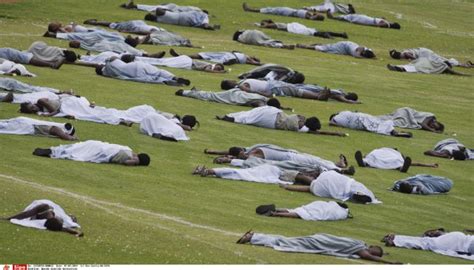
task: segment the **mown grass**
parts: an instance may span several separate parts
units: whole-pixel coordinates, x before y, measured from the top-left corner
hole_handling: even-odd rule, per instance
[[[77,216],[85,232],[83,240],[64,234],[50,233],[18,227],[5,223],[0,224],[0,260],[5,262],[54,263],[355,263],[332,257],[303,254],[282,254],[269,249],[234,244],[238,234],[252,228],[256,231],[293,236],[324,232],[361,239],[375,245],[388,232],[416,235],[427,229],[441,226],[451,230],[460,230],[472,226],[474,167],[470,161],[462,162],[425,157],[422,152],[429,149],[439,140],[456,135],[467,146],[474,146],[472,122],[473,77],[392,73],[386,69],[386,63],[399,63],[388,56],[388,49],[426,46],[444,55],[466,61],[474,55],[472,24],[473,1],[351,1],[359,12],[399,21],[403,28],[399,31],[359,26],[335,21],[314,22],[297,19],[242,12],[239,1],[178,1],[205,8],[212,14],[211,22],[221,24],[222,30],[215,32],[169,25],[162,26],[188,37],[197,45],[205,46],[205,50],[239,50],[259,57],[265,62],[274,62],[290,66],[306,75],[306,81],[357,92],[363,104],[355,105],[284,98],[280,101],[302,115],[316,115],[322,120],[324,129],[351,133],[347,138],[316,136],[241,126],[215,120],[213,116],[246,109],[242,107],[215,104],[174,96],[177,88],[120,81],[96,76],[93,69],[68,65],[56,70],[27,66],[38,78],[19,78],[24,82],[64,89],[72,89],[100,105],[119,108],[148,104],[164,111],[198,116],[202,128],[190,133],[191,141],[184,143],[169,143],[139,134],[137,124],[131,128],[74,121],[81,140],[94,139],[127,145],[139,152],[148,152],[152,158],[151,167],[135,168],[39,158],[30,154],[35,147],[47,147],[64,143],[54,139],[22,136],[1,136],[0,167],[0,215],[5,216],[20,210],[34,199],[49,198]],[[260,217],[255,215],[254,206],[264,203],[274,203],[283,207],[294,207],[318,199],[311,195],[284,191],[275,186],[195,177],[189,175],[195,165],[202,164],[212,167],[212,158],[201,153],[204,148],[225,149],[232,145],[248,146],[257,143],[274,143],[334,160],[343,152],[354,165],[353,153],[357,150],[368,151],[381,146],[396,147],[414,160],[439,163],[439,169],[411,168],[408,174],[363,168],[357,170],[355,178],[369,187],[385,203],[381,205],[350,205],[355,218],[339,222],[318,222]],[[144,18],[145,13],[117,8],[121,1],[31,1],[0,5],[0,46],[27,49],[32,42],[44,39],[48,44],[66,47],[68,42],[41,37],[49,21],[78,22],[91,18],[114,21]],[[284,22],[298,21],[321,30],[346,31],[351,40],[374,49],[378,59],[368,60],[323,54],[306,50],[289,51],[241,45],[230,39],[236,29],[254,28],[251,24],[267,17]],[[405,139],[328,127],[327,118],[339,110],[351,109],[378,115],[402,106],[409,106],[434,113],[447,127],[445,135],[414,130],[414,139]],[[394,181],[418,173],[427,173],[449,177],[454,180],[454,189],[447,195],[427,197],[398,194],[386,190]],[[233,67],[231,72],[221,75],[179,70],[171,70],[177,75],[189,78],[197,88],[218,91],[221,79],[232,78],[253,67],[242,65]],[[388,248],[388,259],[411,263],[465,263],[469,262],[428,252]],[[271,36],[289,43],[325,43],[329,40],[299,36],[277,31],[263,30]],[[18,116],[17,105],[0,104],[0,119]],[[251,1],[252,6],[280,6],[281,1]],[[314,2],[293,0],[284,2],[289,6],[307,6]],[[150,45],[141,48],[152,52],[170,48]],[[42,185],[36,186],[11,180],[6,175]],[[95,202],[91,199],[120,204],[134,209]],[[73,197],[52,187],[88,197]],[[212,228],[192,227],[180,221],[207,226]],[[181,52],[192,53],[200,50],[177,48]],[[456,69],[473,75],[473,70]],[[156,213],[174,217],[180,220],[155,215]],[[141,212],[136,209],[151,211],[155,214]]]

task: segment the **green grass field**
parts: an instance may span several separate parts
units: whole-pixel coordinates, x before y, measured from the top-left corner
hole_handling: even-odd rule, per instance
[[[96,139],[129,146],[136,151],[149,153],[153,160],[149,167],[130,167],[39,158],[31,155],[33,148],[55,146],[66,142],[55,139],[25,136],[0,136],[0,216],[6,216],[21,210],[34,199],[49,198],[77,216],[86,236],[80,240],[64,233],[51,233],[15,226],[6,222],[0,223],[0,262],[11,263],[212,263],[345,264],[359,261],[304,254],[285,254],[266,248],[235,244],[236,239],[247,230],[292,236],[307,235],[320,232],[352,237],[375,245],[388,232],[417,235],[430,228],[443,227],[449,230],[462,230],[473,226],[474,165],[471,161],[461,162],[423,156],[423,151],[431,149],[438,140],[455,136],[467,146],[474,147],[473,124],[474,78],[461,76],[408,74],[388,71],[386,64],[403,62],[390,59],[387,50],[426,46],[443,55],[465,61],[474,58],[473,1],[449,0],[352,1],[358,12],[398,21],[403,26],[401,31],[360,26],[329,20],[319,22],[242,12],[241,1],[205,0],[176,1],[210,10],[212,23],[222,24],[222,29],[216,32],[169,25],[163,27],[187,37],[207,50],[237,50],[260,57],[262,61],[283,64],[305,73],[306,81],[357,92],[363,104],[359,105],[281,98],[283,105],[295,108],[298,114],[319,116],[325,130],[349,132],[346,138],[293,133],[233,124],[216,120],[213,116],[247,109],[241,107],[209,103],[175,96],[175,87],[121,81],[97,76],[92,68],[65,65],[59,70],[27,66],[38,78],[18,78],[23,82],[65,90],[70,88],[101,106],[120,108],[148,104],[167,112],[197,115],[202,127],[190,133],[191,141],[175,143],[158,140],[139,133],[138,125],[127,127],[74,121],[80,140]],[[413,167],[406,175],[393,171],[358,168],[355,178],[371,189],[384,203],[380,205],[349,205],[355,219],[336,222],[317,222],[256,216],[254,208],[259,204],[274,203],[282,207],[294,207],[319,199],[309,194],[284,191],[277,186],[191,176],[192,169],[200,163],[212,167],[212,157],[203,154],[203,148],[227,149],[230,145],[249,146],[256,143],[271,143],[311,153],[333,161],[343,152],[355,166],[353,155],[356,150],[367,152],[378,147],[396,147],[414,160],[440,164],[438,169]],[[92,18],[117,21],[143,18],[146,13],[118,8],[121,0],[29,1],[0,1],[0,47],[27,49],[32,42],[42,40],[51,45],[67,47],[67,41],[41,37],[49,21],[78,22]],[[292,51],[242,45],[231,40],[232,34],[237,29],[253,29],[253,23],[265,18],[285,22],[298,21],[321,30],[348,32],[351,41],[373,48],[378,57],[374,61],[297,49]],[[422,111],[431,111],[447,126],[445,135],[414,130],[413,139],[396,138],[328,126],[328,117],[338,111],[349,109],[379,115],[403,106],[410,106]],[[387,191],[394,181],[420,172],[449,177],[456,183],[448,196],[413,196]],[[393,248],[386,248],[388,260],[417,264],[463,264],[469,261],[447,257],[428,252]],[[221,79],[235,79],[237,75],[253,67],[245,65],[233,65],[230,73],[217,75],[193,71],[169,70],[190,80],[199,89],[218,91]],[[300,36],[278,31],[264,30],[268,34],[287,43],[325,43],[330,41],[320,38]],[[19,116],[17,104],[0,104],[0,119]],[[280,0],[249,2],[256,7],[284,5]],[[285,6],[302,7],[322,1],[284,1]],[[140,47],[152,53],[169,47],[148,45]],[[179,48],[180,52],[192,53],[200,50]],[[473,75],[474,70],[455,69]],[[160,1],[143,0],[138,3],[156,3]]]

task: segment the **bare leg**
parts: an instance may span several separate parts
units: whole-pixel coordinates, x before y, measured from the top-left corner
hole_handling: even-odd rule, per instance
[[[59,69],[60,67],[63,63],[62,61],[59,61],[55,63],[49,62],[44,61],[36,58],[37,57],[33,57],[29,62],[29,64],[36,66],[49,67],[55,69]]]
[[[217,155],[227,155],[230,153],[227,151],[214,150],[210,149],[204,149],[204,153],[206,154]]]
[[[394,130],[394,131],[391,132],[391,135],[396,137],[400,137],[411,138],[413,136],[411,132],[398,132]]]
[[[288,212],[288,210],[283,210],[277,209],[277,211],[273,212],[271,215],[271,216],[275,217],[279,217],[296,218],[301,218],[296,213],[292,212]]]
[[[254,12],[259,13],[260,11],[260,9],[254,8],[250,8],[247,3],[244,2],[242,6],[243,10],[249,12]]]
[[[303,44],[297,44],[296,47],[299,48],[306,49],[315,50],[314,46],[315,47],[316,45],[320,45],[318,44],[305,45]]]
[[[301,184],[303,185],[307,185],[309,186],[314,179],[313,177],[310,177],[306,175],[300,173],[299,172],[295,178],[295,183]]]
[[[198,54],[193,54],[189,55],[186,55],[189,57],[193,59],[204,59]],[[169,51],[169,52],[172,56],[177,57],[181,55],[172,48]]]

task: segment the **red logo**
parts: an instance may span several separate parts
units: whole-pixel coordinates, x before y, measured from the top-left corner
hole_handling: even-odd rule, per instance
[[[13,264],[13,269],[11,270],[28,270],[28,265],[26,264]]]
[[[3,268],[3,270],[9,270],[9,265],[5,265]]]

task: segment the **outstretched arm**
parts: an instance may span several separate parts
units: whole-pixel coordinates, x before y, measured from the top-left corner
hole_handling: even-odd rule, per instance
[[[63,228],[62,231],[65,232],[72,234],[78,237],[83,237],[84,235],[84,233],[78,230],[69,228]]]
[[[316,131],[309,131],[307,132],[312,134],[319,135],[324,135],[339,136],[344,137],[348,136],[348,134],[339,132],[335,132],[325,131],[318,130]]]
[[[279,186],[284,189],[291,191],[306,192],[310,192],[310,188],[309,186],[293,185],[284,184],[280,184]]]
[[[429,151],[425,151],[424,154],[430,156],[438,157],[443,158],[451,158],[451,155],[447,152],[438,152],[431,150],[427,150]]]
[[[358,101],[356,101],[350,100],[346,98],[342,95],[331,95],[330,98],[338,101],[341,102],[353,104],[362,104],[362,102]]]
[[[204,153],[206,154],[217,155],[229,155],[229,152],[227,151],[216,150],[208,149],[204,149]]]
[[[401,264],[403,263],[397,262],[393,262],[382,259],[381,257],[375,256],[369,253],[367,249],[355,253],[358,255],[359,255],[361,259],[372,261],[379,262],[387,264]]]
[[[450,68],[448,68],[443,72],[445,73],[454,75],[465,76],[471,76],[473,75],[461,73],[454,70]]]
[[[425,167],[438,168],[438,164],[436,163],[422,163],[413,162],[412,161],[411,166],[413,166]]]

